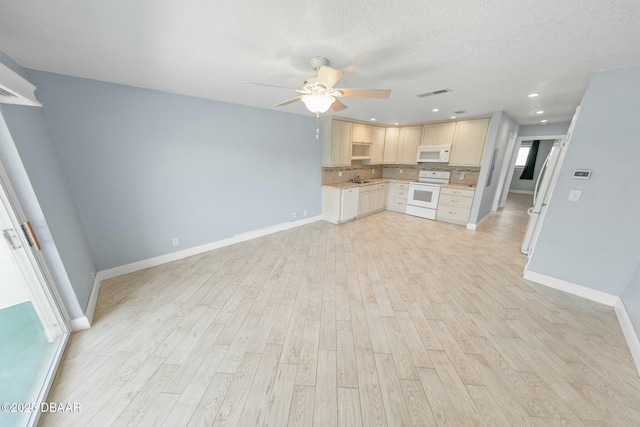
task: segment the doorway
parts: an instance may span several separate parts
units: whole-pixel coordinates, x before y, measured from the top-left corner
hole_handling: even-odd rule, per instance
[[[0,402],[3,406],[0,412],[0,425],[23,426],[35,425],[39,418],[42,404],[51,386],[69,336],[70,330],[61,305],[56,298],[52,281],[41,256],[38,252],[37,238],[33,232],[13,191],[4,167],[0,161]]]

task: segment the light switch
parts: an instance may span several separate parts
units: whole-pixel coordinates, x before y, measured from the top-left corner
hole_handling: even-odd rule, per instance
[[[571,190],[569,194],[568,200],[571,201],[579,201],[580,197],[581,197],[582,191],[580,190]]]

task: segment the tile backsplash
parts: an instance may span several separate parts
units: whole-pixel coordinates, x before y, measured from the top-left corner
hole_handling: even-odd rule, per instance
[[[335,184],[349,181],[353,176],[357,175],[363,180],[374,178],[390,178],[414,180],[417,181],[420,170],[428,170],[451,171],[450,183],[457,185],[469,185],[475,187],[477,184],[480,168],[476,167],[472,167],[464,168],[438,164],[426,166],[420,165],[355,165],[348,167],[335,167],[323,168],[322,175],[322,184]]]
[[[331,184],[335,184],[349,181],[353,176],[358,175],[363,180],[375,178],[383,178],[383,165],[355,165],[348,167],[335,167],[323,168],[322,173],[322,185]]]

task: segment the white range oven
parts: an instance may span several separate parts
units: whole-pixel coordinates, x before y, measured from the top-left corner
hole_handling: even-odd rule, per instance
[[[418,182],[411,182],[409,185],[409,190],[405,214],[412,215],[429,219],[435,220],[436,216],[436,212],[441,186],[449,183],[450,176],[450,172],[440,171],[420,171]]]

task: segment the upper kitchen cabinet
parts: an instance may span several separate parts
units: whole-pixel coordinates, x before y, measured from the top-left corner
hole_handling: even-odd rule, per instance
[[[422,126],[411,126],[407,127],[400,128],[397,161],[396,163],[403,164],[417,164],[417,148],[420,144],[422,131]]]
[[[397,164],[398,152],[399,138],[400,128],[386,128],[384,145],[383,158],[383,164]]]
[[[324,167],[345,166],[351,166],[352,123],[333,119],[330,117],[321,118],[322,136],[322,164]]]
[[[427,125],[423,125],[420,145],[452,145],[453,143],[456,127],[456,122],[447,122],[445,123],[440,123]]]
[[[384,164],[417,164],[417,148],[420,144],[420,140],[422,132],[422,126],[410,126],[399,128],[387,128],[386,131],[383,161]]]
[[[372,139],[373,127],[367,125],[356,123],[352,123],[352,142],[361,143],[372,143],[373,141]]]
[[[382,164],[384,160],[385,140],[385,127],[374,126],[372,127],[371,140],[372,144],[370,153],[371,157],[369,164]]]
[[[480,166],[490,119],[486,118],[484,119],[479,119],[460,121],[457,122],[453,142],[449,164],[455,166],[469,166],[478,167]]]

